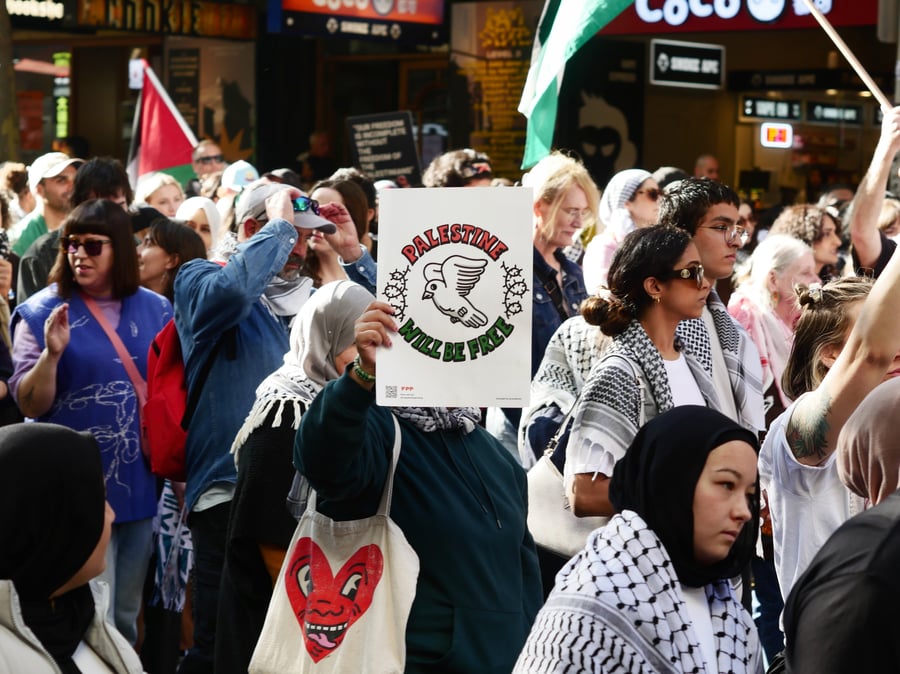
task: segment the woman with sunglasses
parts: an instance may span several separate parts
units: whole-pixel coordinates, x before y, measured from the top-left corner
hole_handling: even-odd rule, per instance
[[[625,238],[610,266],[608,296],[592,296],[582,307],[583,317],[613,339],[602,359],[593,366],[574,410],[564,469],[566,491],[575,514],[608,517],[614,513],[608,494],[609,478],[616,461],[620,459],[643,423],[667,410],[680,405],[704,405],[718,410],[719,404],[711,377],[676,336],[676,328],[681,320],[699,318],[710,290],[698,251],[689,234],[680,228],[654,226],[634,231]]]
[[[60,250],[49,277],[50,285],[17,307],[12,320],[14,372],[9,385],[25,416],[93,433],[101,449],[107,497],[117,514],[103,579],[111,585],[110,619],[133,644],[137,638],[136,622],[151,548],[152,518],[156,512],[156,484],[141,451],[140,405],[145,393],[146,360],[150,342],[173,314],[169,300],[140,286],[137,256],[129,214],[109,200],[89,200],[76,207],[61,225]]]
[[[593,293],[606,283],[609,268],[613,255],[622,242],[626,235],[638,228],[642,228],[658,222],[659,202],[661,191],[657,182],[648,171],[641,169],[628,169],[615,174],[606,187],[600,202],[599,217],[604,229],[601,233],[594,237],[586,248],[583,263],[585,282],[589,291]]]

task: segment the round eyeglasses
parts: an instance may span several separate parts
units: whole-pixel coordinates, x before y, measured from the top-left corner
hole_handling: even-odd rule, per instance
[[[699,228],[719,231],[723,234],[726,244],[731,245],[737,241],[739,246],[746,244],[750,237],[750,233],[743,228],[737,225],[712,225]]]

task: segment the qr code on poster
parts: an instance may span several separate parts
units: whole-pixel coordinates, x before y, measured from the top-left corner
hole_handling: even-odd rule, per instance
[[[397,386],[393,386],[387,385],[389,386],[385,386],[385,397],[394,399],[397,398]]]

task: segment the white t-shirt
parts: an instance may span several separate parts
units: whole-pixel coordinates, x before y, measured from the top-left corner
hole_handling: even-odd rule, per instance
[[[760,452],[758,462],[760,486],[766,493],[772,524],[775,565],[782,595],[786,599],[794,583],[832,533],[849,518],[864,509],[864,501],[846,488],[839,478],[836,461],[836,453],[832,453],[822,466],[809,466],[801,463],[795,458],[786,438],[785,428],[797,404],[809,394],[803,394],[773,421]]]
[[[707,667],[707,674],[718,674],[717,656],[711,618],[709,603],[706,596],[705,588],[688,587],[682,584],[681,589],[685,599],[686,606],[694,631],[698,639]]]
[[[677,360],[669,360],[663,359],[672,396],[674,406],[691,405],[705,406],[706,404],[698,385],[683,354],[679,353]]]

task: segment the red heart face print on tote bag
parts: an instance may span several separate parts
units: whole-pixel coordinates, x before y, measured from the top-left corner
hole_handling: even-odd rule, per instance
[[[304,635],[306,650],[316,663],[340,647],[348,629],[367,611],[371,604],[375,590],[381,578],[384,566],[383,554],[377,545],[367,545],[357,550],[337,572],[333,573],[330,563],[318,545],[308,537],[297,540],[285,577],[286,590],[293,611]]]

